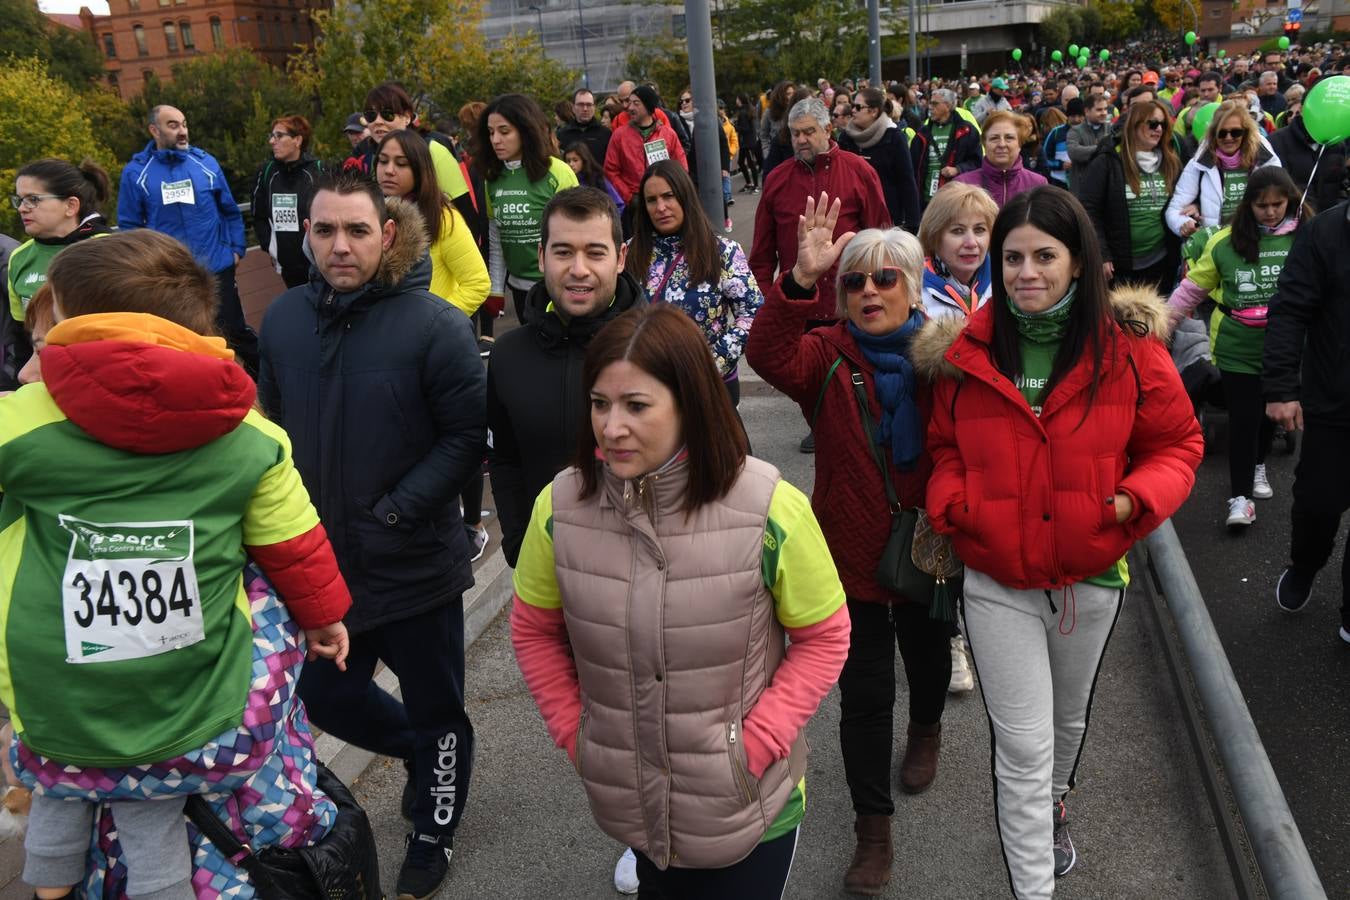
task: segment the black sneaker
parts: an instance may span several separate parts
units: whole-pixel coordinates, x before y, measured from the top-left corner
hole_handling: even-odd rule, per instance
[[[403,765],[407,775],[401,798],[401,813],[404,818],[411,821],[416,793],[416,789],[411,762],[404,760]]]
[[[1062,801],[1057,801],[1053,808],[1053,840],[1054,874],[1057,878],[1065,875],[1072,869],[1076,862],[1076,852],[1069,833],[1067,811]]]
[[[435,894],[445,879],[453,852],[450,839],[434,835],[413,832],[405,838],[406,851],[405,858],[397,879],[396,890],[397,900],[425,900]]]
[[[490,357],[495,341],[493,337],[480,337],[478,341],[478,345],[480,357],[486,359]]]
[[[1302,611],[1309,601],[1312,579],[1301,576],[1290,566],[1285,569],[1278,580],[1275,593],[1278,606],[1284,613],[1296,613]]]

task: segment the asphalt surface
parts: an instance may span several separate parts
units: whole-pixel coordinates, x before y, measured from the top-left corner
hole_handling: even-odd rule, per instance
[[[1228,898],[1234,891],[1161,657],[1162,650],[1140,593],[1132,590],[1107,653],[1076,790],[1069,800],[1079,864],[1060,884],[1058,895],[1067,898],[1132,897]],[[468,700],[477,736],[474,771],[449,880],[438,896],[484,898],[613,898],[612,869],[622,849],[594,826],[581,786],[563,752],[553,747],[514,662],[505,614],[499,616],[469,651],[467,661]],[[978,691],[950,699],[944,719],[944,747],[937,780],[928,792],[911,798],[897,790],[893,828],[897,857],[886,897],[1005,897],[1009,893],[993,818],[987,722]],[[794,898],[843,898],[842,877],[853,849],[852,818],[838,744],[838,694],[832,691],[806,730],[813,750],[807,780],[808,807],[787,896]],[[810,493],[814,459],[796,450],[805,428],[799,409],[747,372],[741,408],[756,454],[778,466],[788,480]],[[408,826],[397,811],[405,773],[396,762],[379,758],[353,786],[370,815],[378,839],[384,887],[392,893]],[[737,195],[734,237],[748,244],[755,197]],[[896,765],[902,752],[905,703],[903,670],[898,668]]]
[[[1350,646],[1339,639],[1340,564],[1347,533],[1343,527],[1332,559],[1315,581],[1312,598],[1304,611],[1294,616],[1279,611],[1274,599],[1274,586],[1288,559],[1291,493],[1297,455],[1288,453],[1279,442],[1267,465],[1274,498],[1257,501],[1256,524],[1233,534],[1224,525],[1229,487],[1226,433],[1221,421],[1207,430],[1207,453],[1191,497],[1173,521],[1268,754],[1327,893],[1334,897],[1350,897],[1350,792],[1346,779],[1350,748]]]

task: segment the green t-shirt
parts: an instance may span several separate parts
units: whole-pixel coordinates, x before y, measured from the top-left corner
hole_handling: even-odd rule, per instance
[[[33,296],[47,281],[47,270],[53,258],[62,250],[69,246],[68,242],[48,243],[30,239],[14,250],[10,257],[8,271],[8,292],[11,316],[18,322],[24,321],[26,309]]]
[[[1163,247],[1164,237],[1163,212],[1170,198],[1164,175],[1160,172],[1149,174],[1140,172],[1138,194],[1126,182],[1125,195],[1128,211],[1132,254],[1134,260],[1141,260],[1156,254]]]
[[[953,129],[953,123],[949,121],[945,124],[931,126],[931,140],[928,147],[928,176],[923,186],[925,203],[938,191],[940,176],[941,162],[945,155],[950,141]]]
[[[576,176],[568,164],[555,157],[550,160],[549,172],[538,181],[531,182],[524,166],[505,169],[500,177],[486,185],[488,217],[496,221],[503,259],[508,274],[531,281],[543,279],[538,264],[538,252],[541,235],[543,209],[556,192],[579,185]]]
[[[1039,417],[1045,397],[1047,384],[1053,368],[1054,360],[1060,344],[1031,341],[1024,337],[1019,340],[1023,372],[1017,378],[1016,385],[1035,414]],[[1113,588],[1127,587],[1129,580],[1127,559],[1123,558],[1100,576],[1085,579],[1086,583]]]
[[[1264,236],[1260,238],[1258,261],[1252,263],[1238,255],[1231,244],[1231,228],[1222,228],[1210,238],[1201,257],[1186,275],[1189,280],[1208,291],[1220,305],[1230,310],[1267,306],[1274,294],[1280,273],[1294,240],[1294,234]],[[1242,325],[1217,307],[1209,320],[1211,349],[1215,364],[1220,370],[1244,374],[1261,374],[1265,329]]]
[[[1229,224],[1245,192],[1250,173],[1240,170],[1225,171],[1220,169],[1223,194],[1220,217],[1220,226]]]

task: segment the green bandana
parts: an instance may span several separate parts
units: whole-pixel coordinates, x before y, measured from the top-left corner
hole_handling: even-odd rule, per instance
[[[1037,343],[1051,343],[1060,341],[1064,336],[1078,286],[1075,280],[1063,298],[1053,306],[1041,312],[1030,314],[1025,313],[1018,309],[1010,296],[1006,300],[1008,307],[1012,314],[1020,335],[1027,340]]]

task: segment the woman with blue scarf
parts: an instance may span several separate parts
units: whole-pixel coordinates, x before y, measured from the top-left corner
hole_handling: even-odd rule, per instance
[[[747,341],[746,359],[765,380],[797,402],[816,436],[816,475],[812,503],[844,586],[853,627],[848,658],[840,676],[842,756],[855,814],[856,850],[843,881],[846,891],[878,895],[889,879],[891,866],[893,709],[896,697],[894,654],[898,644],[908,683],[908,743],[900,771],[901,787],[910,794],[925,790],[936,776],[941,726],[950,673],[949,622],[929,617],[929,598],[905,597],[883,587],[875,577],[890,532],[891,518],[881,463],[903,507],[922,506],[930,465],[924,444],[927,415],[927,388],[917,380],[910,358],[910,341],[927,320],[921,297],[925,258],[917,240],[904,231],[871,229],[834,238],[840,204],[822,195],[818,204],[809,198],[800,224],[796,265],[764,289],[765,299]],[[838,323],[803,333],[805,322],[813,316],[817,282],[838,258]],[[862,385],[875,434],[866,431],[854,383]]]

